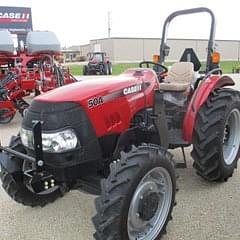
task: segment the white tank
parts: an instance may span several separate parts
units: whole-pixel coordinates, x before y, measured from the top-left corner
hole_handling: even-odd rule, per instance
[[[48,31],[32,31],[27,34],[26,43],[27,50],[29,54],[46,53],[58,53],[61,51],[60,44],[60,43],[57,37],[54,32]]]
[[[14,43],[11,35],[9,31],[4,29],[0,30],[0,53],[7,54],[5,53],[10,54],[14,54]]]

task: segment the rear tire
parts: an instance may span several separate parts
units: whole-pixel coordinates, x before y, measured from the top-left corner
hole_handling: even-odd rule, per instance
[[[19,180],[15,180],[12,174],[8,173],[6,169],[2,166],[1,165],[0,178],[2,182],[2,186],[3,188],[10,197],[15,201],[24,205],[34,207],[40,206],[42,207],[49,203],[53,202],[57,199],[64,196],[64,195],[68,190],[68,188],[66,187],[59,188],[55,191],[48,194],[37,194],[31,191],[26,186],[23,182]],[[10,147],[14,150],[24,153],[26,153],[19,136],[15,137],[12,137],[10,144]],[[12,156],[11,158],[12,158],[17,161],[22,161],[22,165],[23,165],[23,161]]]
[[[109,73],[109,75],[112,75],[112,64],[110,63],[108,63]]]
[[[88,66],[84,65],[83,68],[83,75],[88,75]]]
[[[96,229],[94,236],[95,239],[100,240],[112,239],[117,240],[135,240],[142,234],[149,236],[148,240],[158,240],[166,231],[167,222],[171,219],[171,213],[175,202],[176,184],[176,179],[174,167],[175,166],[171,156],[166,150],[156,145],[142,145],[137,148],[135,147],[128,153],[121,153],[121,159],[110,165],[110,172],[109,177],[101,182],[101,196],[97,198],[95,202],[97,211],[97,215],[93,218],[93,222]],[[151,223],[151,227],[147,225],[143,227],[147,223]],[[162,178],[158,178],[161,174]],[[152,208],[148,208],[150,204]],[[137,225],[136,221],[140,221]],[[156,187],[157,185],[161,190]]]
[[[240,132],[240,92],[229,89],[218,89],[211,94],[205,104],[203,105],[198,113],[196,122],[193,133],[193,147],[192,156],[194,160],[193,166],[196,170],[197,174],[209,181],[216,181],[223,182],[233,175],[234,170],[237,166],[239,155],[239,148],[240,140],[239,136]]]
[[[105,63],[104,66],[104,73],[105,75],[109,75],[109,67],[107,63]]]

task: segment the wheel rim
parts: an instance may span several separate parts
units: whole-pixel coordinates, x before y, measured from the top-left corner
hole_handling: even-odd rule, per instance
[[[223,153],[224,161],[227,165],[231,165],[234,161],[237,155],[239,150],[240,140],[239,136],[240,128],[240,113],[238,109],[233,109],[229,114],[226,122],[224,127],[223,146]]]
[[[170,176],[166,169],[160,167],[156,167],[147,173],[140,182],[134,194],[129,208],[127,225],[128,231],[128,235],[130,240],[154,240],[158,236],[164,225],[168,216],[171,205],[173,192],[172,185],[172,181]],[[145,203],[151,203],[152,208],[148,207],[150,206]],[[149,212],[149,208],[151,211]]]
[[[0,110],[0,124],[6,124],[10,122],[13,118],[15,113],[11,114],[10,116],[6,117],[3,115],[10,113],[11,111],[11,110],[7,108],[4,108]]]

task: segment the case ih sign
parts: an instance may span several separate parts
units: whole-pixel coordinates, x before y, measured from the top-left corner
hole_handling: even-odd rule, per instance
[[[26,32],[32,30],[32,23],[31,8],[19,7],[0,7],[0,28],[8,29],[9,31],[13,33]]]
[[[8,13],[0,12],[0,22],[7,23],[22,22],[20,23],[24,22],[24,23],[29,21],[30,14],[28,13]]]

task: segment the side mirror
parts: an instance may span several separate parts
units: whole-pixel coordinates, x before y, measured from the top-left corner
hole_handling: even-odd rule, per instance
[[[164,53],[163,51],[164,56],[169,56],[170,51],[170,47],[165,44],[164,49]]]

